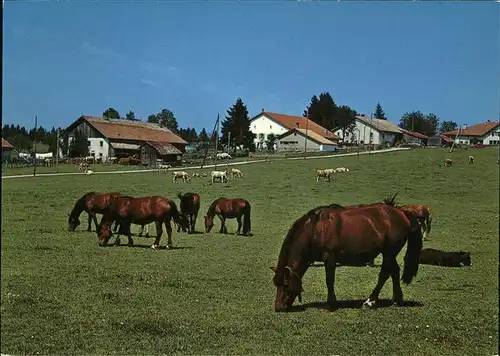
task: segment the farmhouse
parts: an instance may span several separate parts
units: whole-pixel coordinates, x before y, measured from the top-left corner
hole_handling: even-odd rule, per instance
[[[373,144],[377,145],[382,144],[387,144],[394,145],[396,141],[402,139],[403,133],[399,127],[386,120],[371,118],[361,115],[355,117],[355,128],[350,132],[346,132],[345,137],[342,137],[342,129],[338,129],[334,132],[340,136],[343,142],[348,142],[362,144]]]
[[[139,155],[141,151],[139,147],[147,143],[161,147],[171,146],[181,153],[185,152],[185,147],[188,143],[171,131],[156,124],[139,121],[126,120],[122,119],[107,119],[99,117],[86,116],[82,116],[65,129],[70,143],[74,138],[77,132],[81,132],[88,139],[89,153],[97,159],[101,159],[104,163],[109,157],[127,157],[135,154]]]
[[[425,135],[418,132],[409,131],[401,128],[400,129],[403,134],[402,141],[405,143],[411,144],[426,145],[429,137]]]
[[[467,127],[466,125],[462,130],[456,130],[445,132],[443,134],[454,138],[456,144],[469,144],[480,143],[486,145],[500,145],[500,122],[496,121],[486,121],[488,122],[481,123]]]
[[[332,132],[310,120],[304,117],[303,117],[267,112],[264,110],[250,120],[250,131],[256,135],[255,141],[254,141],[257,148],[261,148],[265,146],[265,142],[270,134],[280,137],[285,134],[291,135],[294,134],[300,135],[301,130],[307,130],[307,134],[313,133],[327,140],[332,144],[338,140],[338,136]],[[291,131],[294,129],[299,129],[299,131]],[[296,142],[294,141],[285,141],[288,142]]]
[[[278,144],[277,145],[277,150],[280,151],[333,151],[337,150],[337,143],[332,141],[313,131],[306,131],[305,129],[295,128],[277,137]]]
[[[12,151],[14,148],[9,142],[2,137],[2,162],[9,162],[11,158],[11,155]]]
[[[451,146],[453,142],[453,140],[449,137],[443,134],[440,134],[429,137],[427,141],[427,146],[430,147],[436,147]]]

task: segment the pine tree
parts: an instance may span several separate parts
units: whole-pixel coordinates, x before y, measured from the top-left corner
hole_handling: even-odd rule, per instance
[[[377,103],[374,116],[375,116],[376,119],[387,120],[387,118],[384,111],[383,110],[380,104],[381,103]]]

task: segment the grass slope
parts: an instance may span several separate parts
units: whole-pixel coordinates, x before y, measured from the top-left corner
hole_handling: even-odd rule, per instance
[[[426,149],[367,156],[265,163],[242,167],[245,177],[226,184],[211,184],[207,178],[173,184],[168,176],[151,173],[120,175],[46,177],[3,181],[2,222],[2,249],[1,352],[9,354],[305,354],[374,355],[492,355],[498,350],[498,182],[497,149],[456,151],[451,156],[459,162],[453,168],[439,168],[438,163],[450,155],[445,151]],[[371,310],[344,308],[330,313],[311,307],[302,312],[282,314],[275,313],[273,307],[275,291],[269,266],[275,265],[284,236],[293,221],[310,208],[327,203],[351,204],[377,201],[400,191],[399,203],[429,203],[434,216],[433,229],[424,246],[448,250],[470,250],[473,263],[472,268],[442,268],[423,265],[412,285],[402,287],[405,300],[420,302],[422,306],[400,308],[388,307]],[[197,223],[198,231],[203,227],[203,216],[211,201],[220,196],[243,197],[252,203],[252,237],[218,234],[218,220],[212,233],[191,235],[173,233],[174,250],[150,250],[151,239],[135,237],[136,247],[99,248],[95,232],[67,232],[67,215],[77,198],[91,190],[116,191],[137,196],[162,194],[173,198],[178,191],[195,191],[201,194],[202,210]],[[365,300],[375,285],[379,268],[344,267],[337,269],[336,290],[338,300]],[[310,268],[304,278],[303,303],[326,301],[324,268]],[[352,172],[336,175],[331,183],[316,183],[314,168],[347,166]],[[381,298],[390,298],[393,289],[389,280],[381,294]],[[477,157],[474,165],[467,165],[467,156],[472,153]],[[236,230],[234,219],[228,226],[230,233]],[[86,215],[80,218],[86,226]]]

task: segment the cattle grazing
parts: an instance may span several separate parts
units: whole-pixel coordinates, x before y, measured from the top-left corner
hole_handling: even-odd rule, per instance
[[[340,167],[335,169],[335,173],[342,173],[349,172],[349,169],[344,167]]]
[[[445,159],[444,162],[444,166],[447,167],[451,167],[455,162],[450,159]]]
[[[181,179],[185,182],[191,181],[188,173],[184,171],[175,171],[173,172],[172,173],[172,182],[176,182],[176,180],[180,178]]]
[[[470,155],[468,158],[468,162],[469,164],[473,164],[475,159],[474,156]]]
[[[166,249],[172,248],[172,232],[171,219],[183,229],[187,229],[187,221],[177,208],[176,204],[171,200],[166,197],[156,196],[139,198],[127,197],[120,197],[112,199],[110,204],[105,210],[98,231],[99,245],[102,246],[106,245],[112,235],[111,230],[111,224],[116,220],[120,225],[120,229],[119,234],[125,234],[128,238],[128,246],[132,246],[133,242],[130,230],[131,224],[146,225],[155,222],[156,226],[156,238],[151,248],[156,249],[159,245],[163,230],[162,226],[164,223],[166,230],[168,239]],[[116,244],[119,244],[119,237],[117,237]]]
[[[195,228],[197,217],[200,207],[200,196],[196,193],[191,193],[189,192],[184,194],[178,193],[178,197],[180,200],[180,210],[182,215],[184,215],[185,219],[188,220],[188,230],[187,228],[188,233],[195,233]],[[182,226],[178,225],[178,228],[177,232],[180,232]]]
[[[301,301],[302,285],[302,278],[312,262],[323,261],[325,266],[328,301],[331,308],[335,308],[336,298],[334,287],[336,263],[348,265],[354,262],[367,262],[382,253],[383,261],[376,286],[363,306],[374,307],[383,286],[390,275],[393,286],[393,302],[398,305],[403,305],[403,295],[399,281],[400,271],[396,258],[407,241],[408,243],[402,277],[404,284],[409,284],[418,273],[419,258],[422,247],[422,234],[418,221],[413,214],[389,205],[377,203],[354,209],[323,208],[306,213],[293,224],[283,242],[276,267],[270,267],[274,272],[273,282],[277,289],[275,300],[275,312],[289,311],[296,297]]]
[[[324,180],[322,181],[327,180],[329,183],[330,181],[330,173],[325,171],[326,170],[321,169],[317,169],[316,172],[316,180],[318,183],[321,177]]]
[[[214,225],[213,219],[217,215],[221,221],[221,227],[219,232],[222,233],[227,234],[227,228],[225,224],[226,219],[237,219],[238,226],[237,231],[239,235],[242,228],[242,235],[248,235],[251,230],[251,206],[248,201],[240,198],[231,199],[222,197],[215,200],[210,206],[204,218],[205,222],[205,232],[209,233]]]
[[[422,249],[419,263],[422,264],[439,266],[446,267],[457,267],[470,266],[472,265],[470,256],[470,252],[449,252],[441,251],[436,249],[426,248],[427,249]]]
[[[220,180],[223,184],[223,182],[228,182],[228,176],[227,171],[212,171],[211,174],[211,179],[212,183],[216,181],[215,180],[216,178]]]
[[[242,178],[243,176],[243,174],[241,170],[234,168],[233,169],[232,167],[231,172],[232,177],[237,177]]]
[[[159,164],[158,167],[158,172],[164,171],[167,172],[170,167],[171,169],[171,165],[167,164]]]

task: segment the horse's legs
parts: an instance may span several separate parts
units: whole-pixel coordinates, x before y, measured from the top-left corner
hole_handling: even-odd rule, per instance
[[[240,234],[240,232],[242,225],[241,216],[240,216],[236,218],[237,220],[238,225],[237,232],[235,233]]]
[[[125,234],[126,234],[128,239],[128,243],[127,246],[129,246],[129,247],[133,245],[133,240],[131,234],[131,223],[127,223],[125,226]]]
[[[149,237],[149,224],[146,224],[145,226],[146,234],[145,232],[145,237]],[[143,227],[144,229],[144,226]]]
[[[164,222],[165,224],[165,226],[167,234],[167,242],[166,249],[169,249],[173,247],[172,238],[172,228],[170,218],[169,218]]]
[[[195,231],[195,227],[197,218],[197,213],[193,214],[191,214],[192,222],[192,233],[196,232]]]
[[[427,239],[426,238],[427,232],[426,233],[427,229],[427,225],[425,219],[422,219],[420,222],[421,229],[423,234],[423,240]]]
[[[398,306],[402,306],[403,304],[403,294],[401,289],[400,280],[400,268],[397,262],[395,257],[392,259],[390,273],[392,279],[393,289],[393,293],[392,302]]]
[[[333,253],[324,261],[327,292],[327,303],[329,304],[330,308],[334,308],[336,303],[336,297],[334,287],[335,279],[336,263],[336,259]]]
[[[219,215],[219,219],[221,220],[221,225],[219,233],[227,233],[227,228],[225,226],[225,218],[221,215]]]
[[[381,268],[379,273],[377,285],[371,293],[369,297],[363,304],[363,306],[374,307],[379,296],[380,292],[390,275],[392,260],[395,260],[395,257],[383,255],[383,259]]]
[[[144,225],[140,225],[140,230],[138,236],[141,237],[142,237],[142,235],[144,231]]]
[[[154,249],[159,246],[160,238],[161,240],[162,230],[162,223],[161,221],[157,221],[155,222],[156,228],[156,237],[154,242],[151,246],[152,249]]]

